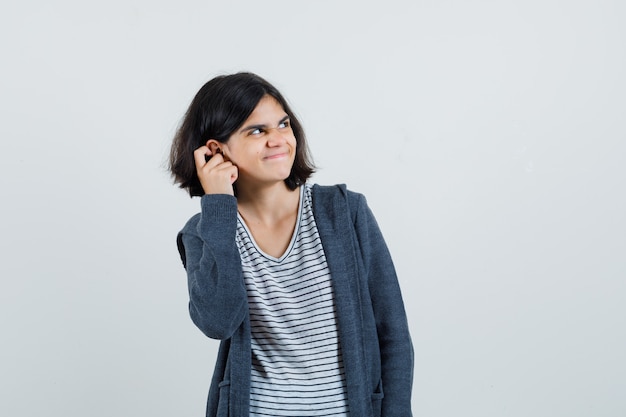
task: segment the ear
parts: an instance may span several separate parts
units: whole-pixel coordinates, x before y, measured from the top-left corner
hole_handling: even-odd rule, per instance
[[[222,143],[214,139],[210,139],[206,142],[206,146],[210,149],[212,155],[214,155],[217,153],[221,153],[222,151]]]

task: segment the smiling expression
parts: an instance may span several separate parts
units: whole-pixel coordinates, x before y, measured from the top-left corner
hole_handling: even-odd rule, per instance
[[[283,181],[289,176],[294,162],[296,150],[296,139],[292,130],[289,117],[279,102],[271,96],[267,95],[261,99],[245,122],[230,137],[224,145],[227,157],[238,167],[239,173],[238,182],[255,183],[263,183]]]

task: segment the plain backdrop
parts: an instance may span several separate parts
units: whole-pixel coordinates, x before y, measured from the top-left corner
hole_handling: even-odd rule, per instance
[[[0,338],[0,415],[9,417],[54,416],[73,417],[202,416],[218,342],[203,337],[188,318],[186,278],[174,244],[176,233],[200,205],[174,186],[164,167],[172,136],[195,92],[214,75],[246,70],[260,74],[281,89],[303,122],[319,169],[312,182],[343,183],[367,196],[394,257],[407,308],[415,348],[414,415],[432,417],[626,417],[626,169],[626,3],[619,0],[554,0],[292,1],[35,0],[3,3],[0,12]]]

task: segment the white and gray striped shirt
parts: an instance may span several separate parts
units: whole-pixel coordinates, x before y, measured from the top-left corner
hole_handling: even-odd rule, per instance
[[[348,416],[344,369],[338,337],[335,306],[330,275],[313,215],[310,186],[301,186],[299,212],[295,230],[288,248],[279,259],[263,253],[255,242],[243,219],[239,216],[236,240],[241,257],[250,310],[252,359],[250,403],[250,416]]]

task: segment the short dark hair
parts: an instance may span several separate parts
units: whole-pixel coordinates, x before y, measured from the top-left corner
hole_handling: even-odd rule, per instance
[[[191,197],[205,194],[198,178],[193,154],[196,149],[206,144],[207,139],[214,139],[225,144],[230,137],[247,119],[264,96],[268,95],[277,100],[289,117],[292,130],[296,140],[296,156],[289,176],[284,182],[291,191],[304,183],[315,171],[302,126],[285,99],[275,87],[256,74],[244,72],[218,76],[205,83],[193,99],[174,137],[169,158],[169,170],[174,178],[174,183],[187,190]]]

